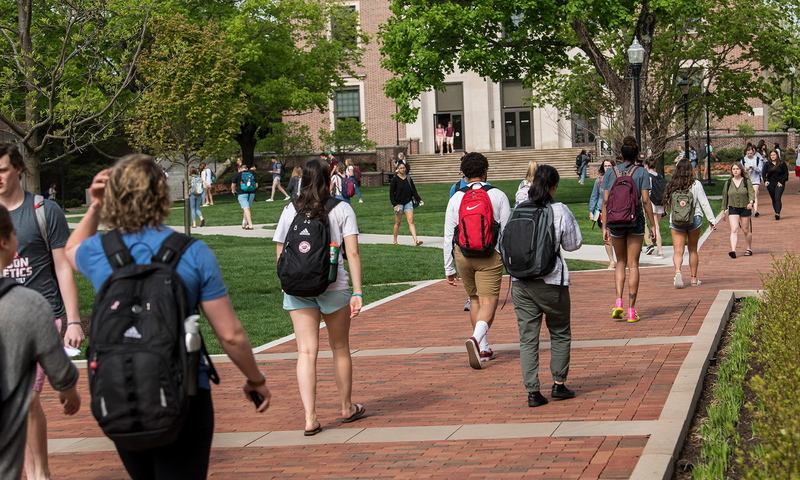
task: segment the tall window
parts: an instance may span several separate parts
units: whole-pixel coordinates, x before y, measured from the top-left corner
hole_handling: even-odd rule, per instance
[[[337,91],[334,100],[334,114],[336,119],[353,118],[361,122],[360,107],[360,100],[359,89],[356,87]]]
[[[354,49],[358,47],[358,13],[355,5],[344,5],[344,6],[333,7],[331,19],[331,38],[340,42],[348,49]]]

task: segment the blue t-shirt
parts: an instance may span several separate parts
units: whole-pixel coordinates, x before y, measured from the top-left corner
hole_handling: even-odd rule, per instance
[[[651,190],[651,177],[644,167],[638,167],[633,173],[633,179],[638,191],[647,190]],[[606,170],[603,179],[602,187],[604,191],[610,190],[617,177],[613,168],[611,168]],[[635,165],[625,162],[616,167],[620,173],[626,172]]]
[[[183,254],[176,268],[177,273],[182,279],[186,289],[190,311],[194,311],[199,301],[207,301],[219,298],[227,294],[227,289],[224,283],[218,261],[208,246],[200,241],[195,241]],[[105,281],[112,274],[112,269],[103,250],[101,239],[103,234],[99,233],[83,241],[76,252],[76,263],[79,271],[89,279],[96,291],[99,291]],[[147,227],[139,233],[123,235],[123,241],[130,250],[134,261],[138,264],[150,263],[152,256],[156,253],[167,236],[174,231],[170,228],[163,225],[159,228]],[[199,388],[211,389],[207,374],[207,369],[204,364],[200,369]]]

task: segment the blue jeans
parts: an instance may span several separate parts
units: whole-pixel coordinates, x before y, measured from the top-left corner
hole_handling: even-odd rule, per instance
[[[194,223],[197,217],[203,217],[202,212],[201,214],[200,206],[204,197],[205,192],[202,194],[190,194],[190,204],[191,218]]]
[[[582,184],[585,180],[588,168],[588,164],[583,164],[580,169],[580,181]]]

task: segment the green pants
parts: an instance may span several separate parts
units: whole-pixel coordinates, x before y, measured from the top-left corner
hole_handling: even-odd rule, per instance
[[[529,392],[540,391],[540,384],[538,376],[539,366],[539,341],[543,314],[551,339],[551,352],[550,369],[554,381],[565,382],[569,371],[571,339],[570,318],[570,299],[568,286],[549,285],[540,280],[520,280],[512,282],[512,294],[520,338],[520,360],[525,388]]]

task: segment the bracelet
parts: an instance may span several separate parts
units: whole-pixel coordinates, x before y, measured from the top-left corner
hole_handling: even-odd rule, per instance
[[[262,378],[258,381],[252,381],[248,379],[246,381],[248,386],[253,387],[257,387],[265,385],[266,381],[265,374],[264,376],[263,372],[259,372]]]
[[[357,296],[363,298],[363,295],[362,294],[354,293],[353,292],[352,296]]]
[[[67,326],[74,325],[82,325],[81,322],[77,321],[69,321],[71,322],[67,322]]]

